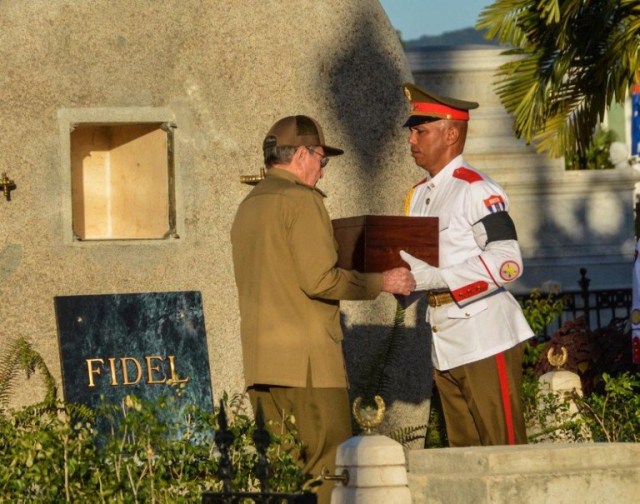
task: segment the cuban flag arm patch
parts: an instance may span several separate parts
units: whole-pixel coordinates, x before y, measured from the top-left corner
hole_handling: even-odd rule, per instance
[[[483,200],[486,207],[491,213],[494,213],[502,211],[506,211],[506,204],[503,197],[499,195],[490,195],[488,198]]]
[[[500,276],[504,281],[509,282],[514,280],[518,278],[520,274],[520,267],[518,263],[514,261],[510,260],[503,262],[499,269]]]

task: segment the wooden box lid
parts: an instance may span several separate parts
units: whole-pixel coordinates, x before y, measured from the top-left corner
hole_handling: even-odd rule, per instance
[[[338,267],[367,273],[372,272],[382,272],[395,267],[409,267],[400,257],[399,253],[402,249],[434,266],[438,266],[438,217],[416,217],[365,215],[355,217],[336,219],[332,221],[335,238],[339,245],[338,256]]]

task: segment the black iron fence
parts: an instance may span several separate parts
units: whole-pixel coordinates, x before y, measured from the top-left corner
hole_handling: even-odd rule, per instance
[[[221,455],[218,476],[223,484],[223,492],[205,492],[202,496],[202,504],[243,504],[250,502],[257,504],[317,504],[317,494],[309,493],[283,493],[271,492],[269,486],[269,480],[272,474],[272,468],[266,454],[269,445],[271,441],[271,437],[265,426],[261,404],[259,399],[255,416],[256,426],[253,438],[257,454],[257,461],[254,467],[254,473],[259,482],[260,492],[242,492],[234,491],[232,484],[235,469],[232,463],[230,455],[230,449],[234,439],[233,434],[229,429],[223,401],[220,402],[220,411],[218,416],[219,428],[215,435],[215,443]]]
[[[590,279],[587,278],[587,268],[581,268],[578,283],[580,290],[564,291],[555,294],[556,298],[564,300],[564,308],[561,315],[545,329],[544,337],[550,336],[566,322],[584,316],[588,328],[593,330],[607,326],[622,319],[629,319],[632,306],[632,288],[610,289],[589,289]],[[522,303],[529,299],[529,293],[514,296]]]

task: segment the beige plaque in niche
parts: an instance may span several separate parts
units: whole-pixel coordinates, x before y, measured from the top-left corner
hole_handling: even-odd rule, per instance
[[[73,232],[77,240],[160,239],[175,235],[175,213],[173,180],[172,129],[167,123],[129,123],[125,124],[76,124],[70,135]]]

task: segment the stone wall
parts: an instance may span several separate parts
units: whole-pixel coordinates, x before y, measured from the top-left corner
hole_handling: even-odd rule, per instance
[[[400,85],[411,77],[398,37],[377,0],[264,0],[258,3],[218,0],[10,0],[0,2],[0,121],[4,128],[0,141],[0,168],[17,184],[10,201],[0,201],[0,352],[13,337],[25,336],[42,355],[59,384],[61,376],[53,298],[57,296],[194,290],[202,292],[214,394],[243,389],[236,290],[233,277],[229,233],[236,207],[251,188],[238,182],[240,175],[257,174],[261,165],[261,140],[274,121],[288,114],[308,114],[321,121],[329,144],[343,147],[347,154],[332,161],[320,186],[328,193],[327,206],[333,218],[367,214],[400,214],[406,189],[421,175],[409,155],[401,125],[407,109]],[[176,235],[166,239],[77,241],[72,233],[69,135],[76,123],[111,124],[146,121],[174,124]],[[349,302],[343,303],[349,368],[355,393],[362,387],[377,352],[382,351],[394,314],[395,301],[383,295],[375,303]],[[429,394],[428,338],[411,333],[403,339],[397,373],[397,403],[424,404]],[[36,378],[26,386],[17,383],[14,405],[37,401],[43,394]]]
[[[535,504],[580,502],[587,504],[612,503],[623,504],[636,502],[640,486],[640,467],[637,462],[640,451],[640,446],[635,443],[579,443],[575,444],[544,444],[513,446],[454,448],[411,451],[408,458],[409,484],[414,504],[473,503],[505,504],[515,502]]]
[[[407,109],[400,83],[412,79],[437,92],[480,101],[482,107],[474,112],[467,150],[469,161],[497,178],[509,191],[526,261],[525,277],[519,287],[524,290],[550,278],[572,286],[580,266],[588,266],[593,286],[629,285],[625,241],[632,238],[630,201],[633,176],[625,171],[570,173],[512,138],[509,120],[491,90],[491,75],[501,58],[495,50],[404,53],[393,28],[377,0],[266,0],[256,3],[215,0],[11,0],[0,2],[0,121],[4,127],[0,142],[0,170],[17,183],[10,201],[0,200],[0,352],[11,338],[25,336],[42,355],[59,383],[61,375],[53,297],[73,295],[197,290],[202,292],[214,394],[242,390],[238,311],[228,235],[235,210],[250,188],[239,183],[240,175],[257,174],[261,165],[260,145],[266,131],[280,116],[308,113],[323,123],[328,143],[345,148],[346,155],[332,161],[320,186],[328,195],[327,206],[333,218],[367,214],[400,215],[406,190],[425,175],[412,161],[401,125]],[[147,121],[174,124],[176,234],[166,239],[77,241],[72,232],[69,136],[76,123],[109,124]],[[392,389],[387,429],[424,423],[430,395],[429,339],[424,327],[423,302],[407,312],[408,331],[397,340],[387,379]],[[394,298],[384,295],[374,302],[343,302],[346,356],[354,395],[362,392],[378,355],[385,350],[395,310]],[[16,388],[15,405],[32,402],[42,396],[37,380]]]

